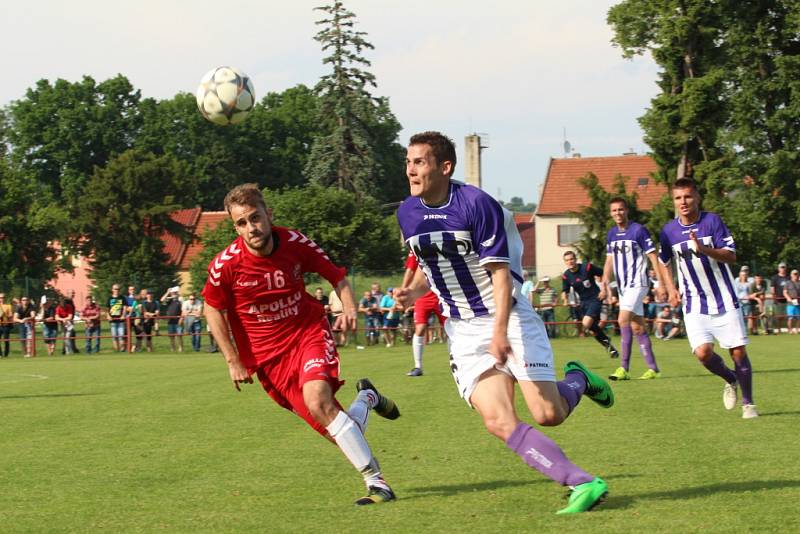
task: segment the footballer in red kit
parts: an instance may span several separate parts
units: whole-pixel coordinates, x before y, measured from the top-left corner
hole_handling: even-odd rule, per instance
[[[359,380],[356,387],[358,395],[346,411],[334,396],[343,383],[339,378],[339,358],[322,304],[305,291],[304,273],[318,273],[330,282],[341,299],[349,328],[355,328],[356,310],[352,287],[345,276],[346,270],[335,265],[318,245],[299,231],[272,226],[272,214],[256,184],[243,184],[232,189],[225,198],[225,205],[239,237],[215,257],[208,267],[208,278],[203,292],[208,325],[228,365],[230,378],[238,391],[241,384],[252,383],[254,373],[264,389],[278,404],[302,417],[309,425],[338,446],[363,477],[367,488],[367,495],[357,500],[357,506],[393,501],[396,497],[382,476],[380,467],[364,437],[370,409],[388,419],[396,419],[400,414],[395,402],[379,393],[368,379]],[[229,327],[236,345],[227,334]]]
[[[422,360],[429,317],[434,313],[442,326],[446,320],[441,312],[441,308],[438,297],[431,289],[430,290],[414,302],[414,316],[415,330],[412,339],[412,347],[414,362],[414,367],[406,376],[417,377],[423,375]],[[401,287],[409,287],[418,267],[418,259],[410,249],[405,264],[406,269]]]

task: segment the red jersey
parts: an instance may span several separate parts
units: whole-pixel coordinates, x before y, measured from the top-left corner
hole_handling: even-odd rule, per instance
[[[202,293],[207,303],[214,308],[226,311],[242,364],[249,369],[255,369],[268,360],[281,355],[289,347],[298,346],[307,327],[316,327],[325,314],[324,308],[315,298],[306,292],[303,275],[309,272],[318,273],[335,286],[345,277],[346,269],[335,266],[318,245],[298,231],[279,227],[272,227],[274,247],[272,253],[265,257],[255,256],[247,249],[243,239],[239,237],[213,260],[208,267],[208,278]]]

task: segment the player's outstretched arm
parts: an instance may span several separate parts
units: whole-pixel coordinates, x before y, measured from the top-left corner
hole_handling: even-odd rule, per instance
[[[241,363],[238,352],[230,339],[227,321],[221,311],[206,303],[205,308],[205,315],[208,325],[220,351],[228,364],[230,376],[234,386],[239,390],[242,383],[254,383],[248,371]]]
[[[409,284],[395,290],[395,296],[398,301],[399,302],[406,307],[412,306],[417,299],[427,293],[430,288],[422,270],[418,268],[415,272]]]

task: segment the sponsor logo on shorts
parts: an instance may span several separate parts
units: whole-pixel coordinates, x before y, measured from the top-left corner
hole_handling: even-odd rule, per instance
[[[527,368],[548,368],[552,366],[548,363],[544,362],[525,362],[524,367]]]

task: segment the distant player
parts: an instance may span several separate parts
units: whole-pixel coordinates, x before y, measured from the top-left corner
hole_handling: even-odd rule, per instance
[[[256,184],[244,184],[231,189],[223,202],[239,237],[212,261],[208,269],[208,278],[203,292],[208,323],[229,368],[230,377],[237,390],[242,383],[252,383],[252,374],[256,375],[265,391],[283,408],[293,411],[318,432],[337,444],[347,458],[364,477],[368,495],[356,501],[357,505],[380,503],[396,499],[364,437],[370,408],[388,419],[396,419],[400,414],[394,402],[378,393],[367,379],[358,380],[358,394],[348,411],[344,411],[334,396],[343,382],[339,380],[339,359],[323,306],[305,290],[303,273],[317,272],[333,285],[341,299],[351,329],[355,328],[356,311],[352,288],[345,277],[345,269],[335,266],[319,246],[298,231],[272,226],[272,214]],[[229,340],[228,322],[236,344]]]
[[[635,334],[642,355],[648,368],[639,379],[650,379],[659,378],[660,374],[653,352],[650,338],[644,319],[644,306],[643,302],[649,291],[648,260],[653,267],[658,268],[656,250],[649,233],[644,226],[628,219],[629,208],[626,199],[617,196],[609,201],[610,215],[616,225],[607,233],[606,259],[603,271],[603,289],[598,297],[602,300],[610,282],[612,273],[616,279],[619,296],[619,313],[618,318],[621,337],[621,366],[609,378],[613,380],[630,380],[629,375],[632,339]],[[663,293],[663,287],[659,277],[658,289]],[[660,276],[660,268],[655,275]]]
[[[529,465],[560,484],[573,487],[568,505],[557,513],[585,512],[599,503],[607,493],[607,483],[571,463],[557,444],[538,430],[520,420],[514,408],[514,382],[518,383],[531,414],[539,425],[557,425],[563,422],[585,394],[605,408],[614,403],[613,393],[607,383],[578,362],[567,362],[565,380],[556,383],[553,354],[542,321],[526,299],[520,298],[522,242],[511,214],[483,191],[451,180],[456,161],[455,148],[451,140],[436,131],[412,136],[407,154],[406,168],[411,194],[400,206],[398,216],[402,232],[421,265],[410,286],[397,290],[398,299],[411,303],[432,288],[439,298],[446,321],[452,371],[459,393],[481,416],[487,431],[500,439]]]
[[[691,179],[681,178],[672,185],[672,196],[676,217],[661,229],[659,256],[663,281],[669,294],[670,305],[677,307],[683,301],[685,327],[693,353],[708,370],[725,380],[723,402],[726,409],[734,410],[737,400],[737,388],[741,388],[743,419],[759,417],[752,395],[752,369],[745,347],[749,341],[743,319],[738,310],[739,304],[733,285],[733,277],[729,265],[736,262],[735,242],[724,222],[717,214],[700,210],[701,198],[695,183]],[[719,355],[714,352],[715,337],[722,348],[728,349],[735,365],[734,371],[730,370]],[[675,287],[672,276],[672,258],[676,258],[680,290]]]
[[[422,361],[429,318],[434,313],[441,324],[444,325],[445,319],[441,312],[438,296],[430,289],[426,294],[417,299],[414,304],[414,321],[415,327],[412,339],[412,347],[414,362],[414,368],[408,372],[407,376],[415,377],[423,375],[423,366]],[[418,267],[418,260],[410,249],[405,265],[406,269],[402,283],[402,287],[408,287],[412,282]]]
[[[612,358],[618,358],[619,354],[604,331],[599,324],[602,305],[600,294],[601,290],[594,278],[603,276],[603,270],[589,262],[578,264],[575,252],[567,251],[562,256],[567,267],[562,276],[562,305],[568,305],[570,287],[574,290],[580,299],[579,313],[584,331],[589,331],[594,337],[606,350]]]

